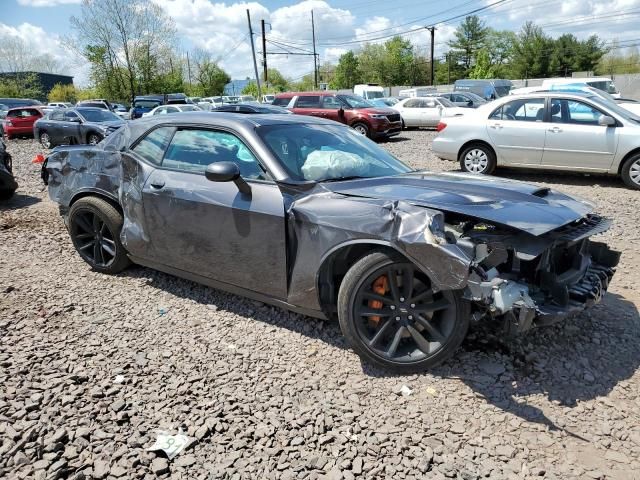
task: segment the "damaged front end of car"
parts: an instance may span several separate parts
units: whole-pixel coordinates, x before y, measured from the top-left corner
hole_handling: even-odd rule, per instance
[[[479,221],[457,218],[449,219],[443,229],[449,243],[454,243],[472,259],[469,265],[470,272],[463,296],[472,303],[473,321],[501,321],[506,334],[513,335],[522,333],[536,326],[548,325],[573,315],[599,302],[609,286],[620,258],[620,253],[611,249],[603,243],[593,241],[589,238],[605,231],[610,227],[610,220],[594,214],[590,214],[578,220],[538,236],[510,228]]]

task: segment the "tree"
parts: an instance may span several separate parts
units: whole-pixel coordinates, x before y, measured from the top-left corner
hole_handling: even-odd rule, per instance
[[[384,43],[384,60],[383,58],[384,71],[382,77],[382,83],[387,86],[413,84],[412,66],[414,65],[414,56],[413,47],[409,40],[406,40],[399,36],[396,36]]]
[[[486,45],[485,50],[489,54],[490,62],[493,68],[493,73],[496,78],[512,78],[512,74],[509,66],[513,53],[514,46],[517,39],[516,34],[510,30],[498,31],[493,29],[489,29],[485,42]]]
[[[59,73],[64,70],[63,66],[53,57],[48,54],[40,54],[34,51],[25,41],[18,37],[5,34],[0,36],[0,71],[9,72],[25,72],[29,71],[45,73]]]
[[[276,68],[272,68],[267,70],[267,79],[266,91],[275,92],[286,92],[289,88],[289,82]],[[264,82],[265,80],[263,77],[262,79]],[[257,90],[257,84],[256,87]]]
[[[48,95],[49,102],[68,102],[75,103],[77,100],[77,95],[75,86],[71,84],[62,84],[58,83],[52,88]]]
[[[514,78],[533,78],[546,77],[549,70],[549,63],[550,51],[552,47],[552,42],[544,33],[540,27],[529,21],[524,24],[521,30],[518,34],[513,49],[513,55],[511,63]]]
[[[213,59],[211,53],[201,50],[197,50],[193,56],[193,62],[195,69],[195,73],[194,78],[196,81],[197,88],[194,92],[199,96],[205,96],[222,95],[224,90],[224,86],[231,81],[230,77]]]
[[[474,66],[471,70],[469,74],[469,78],[476,79],[485,79],[494,78],[495,76],[494,66],[491,64],[491,60],[487,49],[483,49],[478,52],[476,57],[476,61]]]
[[[366,44],[358,54],[357,56],[363,83],[382,83],[385,75],[385,49],[383,45],[377,44]]]
[[[465,17],[464,21],[459,25],[454,34],[455,39],[449,42],[449,45],[459,59],[467,72],[474,63],[477,52],[484,47],[489,31],[484,22],[476,15]]]
[[[156,3],[139,0],[83,0],[79,17],[73,16],[70,20],[72,30],[75,34],[65,42],[89,61],[92,67],[92,80],[102,89],[122,95],[124,90],[129,99],[140,93],[151,93],[156,87],[158,78],[171,70],[161,61],[176,43],[175,29],[172,21]]]
[[[349,50],[348,52],[340,56],[338,64],[335,68],[333,78],[330,84],[332,89],[352,89],[355,84],[363,83],[362,74],[360,70],[359,61],[354,52]]]
[[[29,98],[33,98],[38,99],[43,97],[42,88],[36,74],[31,72],[23,73],[24,72],[13,73],[13,74],[4,76],[0,81],[0,97]]]

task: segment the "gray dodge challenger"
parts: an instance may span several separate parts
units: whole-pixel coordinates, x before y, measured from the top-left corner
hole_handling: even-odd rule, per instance
[[[197,112],[147,118],[126,124],[97,145],[57,147],[47,159],[42,172],[51,197],[58,205],[78,254],[97,272],[117,273],[134,263],[315,317],[337,319],[348,342],[362,358],[384,368],[403,373],[425,370],[451,357],[462,342],[471,323],[492,322],[509,336],[555,322],[597,303],[605,293],[621,254],[590,238],[608,229],[611,222],[593,212],[592,205],[548,188],[492,177],[413,170],[371,141],[344,125],[307,116],[215,114]]]

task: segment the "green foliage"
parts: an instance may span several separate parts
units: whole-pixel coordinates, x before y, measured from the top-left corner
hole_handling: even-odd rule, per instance
[[[48,95],[48,102],[69,102],[74,103],[77,101],[76,88],[73,84],[60,84],[58,83],[52,88]]]
[[[486,42],[490,32],[483,21],[476,15],[472,15],[465,18],[463,22],[459,25],[454,34],[455,39],[448,43],[466,71],[468,71],[475,61],[477,53],[486,46]]]
[[[39,83],[37,75],[33,73],[29,73],[25,74],[19,74],[11,76],[6,76],[0,79],[0,97],[19,98],[31,98],[38,99],[43,98],[42,88]]]
[[[263,89],[268,93],[273,93],[284,92],[289,89],[289,81],[276,69],[267,69],[267,78],[268,82],[265,88],[263,85]],[[264,77],[262,80],[265,81]]]
[[[488,79],[496,77],[494,67],[491,63],[491,60],[488,52],[486,49],[482,49],[477,53],[476,57],[476,61],[474,66],[469,73],[469,78],[476,79]]]
[[[349,51],[339,57],[339,62],[335,69],[333,78],[330,84],[330,88],[335,89],[342,89],[353,88],[354,85],[359,84],[363,82],[363,77],[361,72],[358,58],[353,51]]]
[[[640,53],[637,47],[629,48],[626,53],[621,53],[617,43],[614,43],[611,47],[610,51],[601,58],[595,70],[596,73],[602,75],[610,75],[626,73],[640,73]]]

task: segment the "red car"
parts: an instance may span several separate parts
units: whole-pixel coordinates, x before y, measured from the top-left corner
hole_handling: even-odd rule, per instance
[[[4,120],[4,131],[8,139],[16,136],[25,135],[33,135],[33,127],[35,122],[44,116],[44,112],[39,107],[33,106],[26,106],[22,107],[17,107],[9,109],[5,119]]]
[[[272,104],[288,108],[296,114],[316,116],[333,120],[350,126],[360,133],[373,139],[384,138],[399,134],[402,129],[402,123],[400,115],[397,111],[390,108],[382,108],[376,107],[366,100],[358,96],[346,94],[337,94],[324,91],[319,92],[292,92],[278,94]]]

